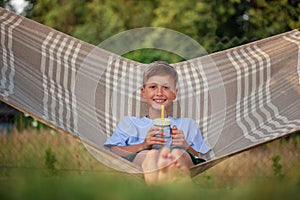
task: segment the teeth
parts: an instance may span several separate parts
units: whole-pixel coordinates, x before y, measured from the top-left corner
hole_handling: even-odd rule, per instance
[[[162,103],[166,100],[155,100],[155,102]]]

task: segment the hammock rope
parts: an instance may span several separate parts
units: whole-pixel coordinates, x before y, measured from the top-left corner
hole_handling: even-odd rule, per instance
[[[140,168],[103,148],[103,144],[113,131],[116,125],[121,118],[128,115],[132,115],[140,117],[146,115],[146,103],[141,100],[139,88],[142,84],[141,76],[145,65],[141,63],[129,60],[111,52],[84,42],[38,23],[0,8],[0,40],[1,44],[0,53],[0,100],[36,118],[50,126],[68,133],[80,139],[97,159],[107,165],[120,170],[131,173],[142,173]],[[229,157],[246,150],[291,134],[300,129],[300,33],[297,29],[261,40],[216,53],[195,58],[183,62],[172,64],[179,73],[179,95],[172,108],[172,117],[189,117],[195,119],[201,128],[204,139],[212,148],[207,156],[208,162],[197,165],[191,169],[194,176]]]

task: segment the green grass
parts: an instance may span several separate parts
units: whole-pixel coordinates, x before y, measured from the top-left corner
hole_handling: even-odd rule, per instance
[[[299,176],[291,180],[281,180],[274,178],[261,181],[250,181],[234,187],[230,187],[226,184],[223,186],[208,186],[203,183],[190,185],[176,184],[165,186],[147,186],[142,182],[134,178],[127,175],[115,173],[101,173],[93,172],[81,174],[69,174],[48,177],[38,172],[30,170],[26,172],[18,172],[13,176],[2,178],[0,181],[0,199],[117,199],[173,199],[221,199],[296,199],[299,194],[300,188],[300,181]]]
[[[147,186],[142,179],[113,170],[103,165],[91,156],[81,144],[71,136],[59,133],[54,134],[48,130],[19,132],[15,131],[0,139],[0,199],[117,199],[146,199],[253,199],[298,199],[300,192],[300,152],[294,141],[277,141],[232,157],[201,174],[193,178],[193,184],[185,184],[181,183],[165,186]]]

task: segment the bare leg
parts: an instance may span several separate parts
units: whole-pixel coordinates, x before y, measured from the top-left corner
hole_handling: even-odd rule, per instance
[[[133,163],[139,166],[142,166],[142,164],[144,161],[146,157],[146,156],[150,150],[146,150],[142,151],[138,153],[133,161]]]

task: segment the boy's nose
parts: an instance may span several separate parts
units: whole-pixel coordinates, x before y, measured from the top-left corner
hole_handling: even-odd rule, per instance
[[[162,95],[163,93],[163,88],[162,87],[158,87],[157,92],[158,95]]]

